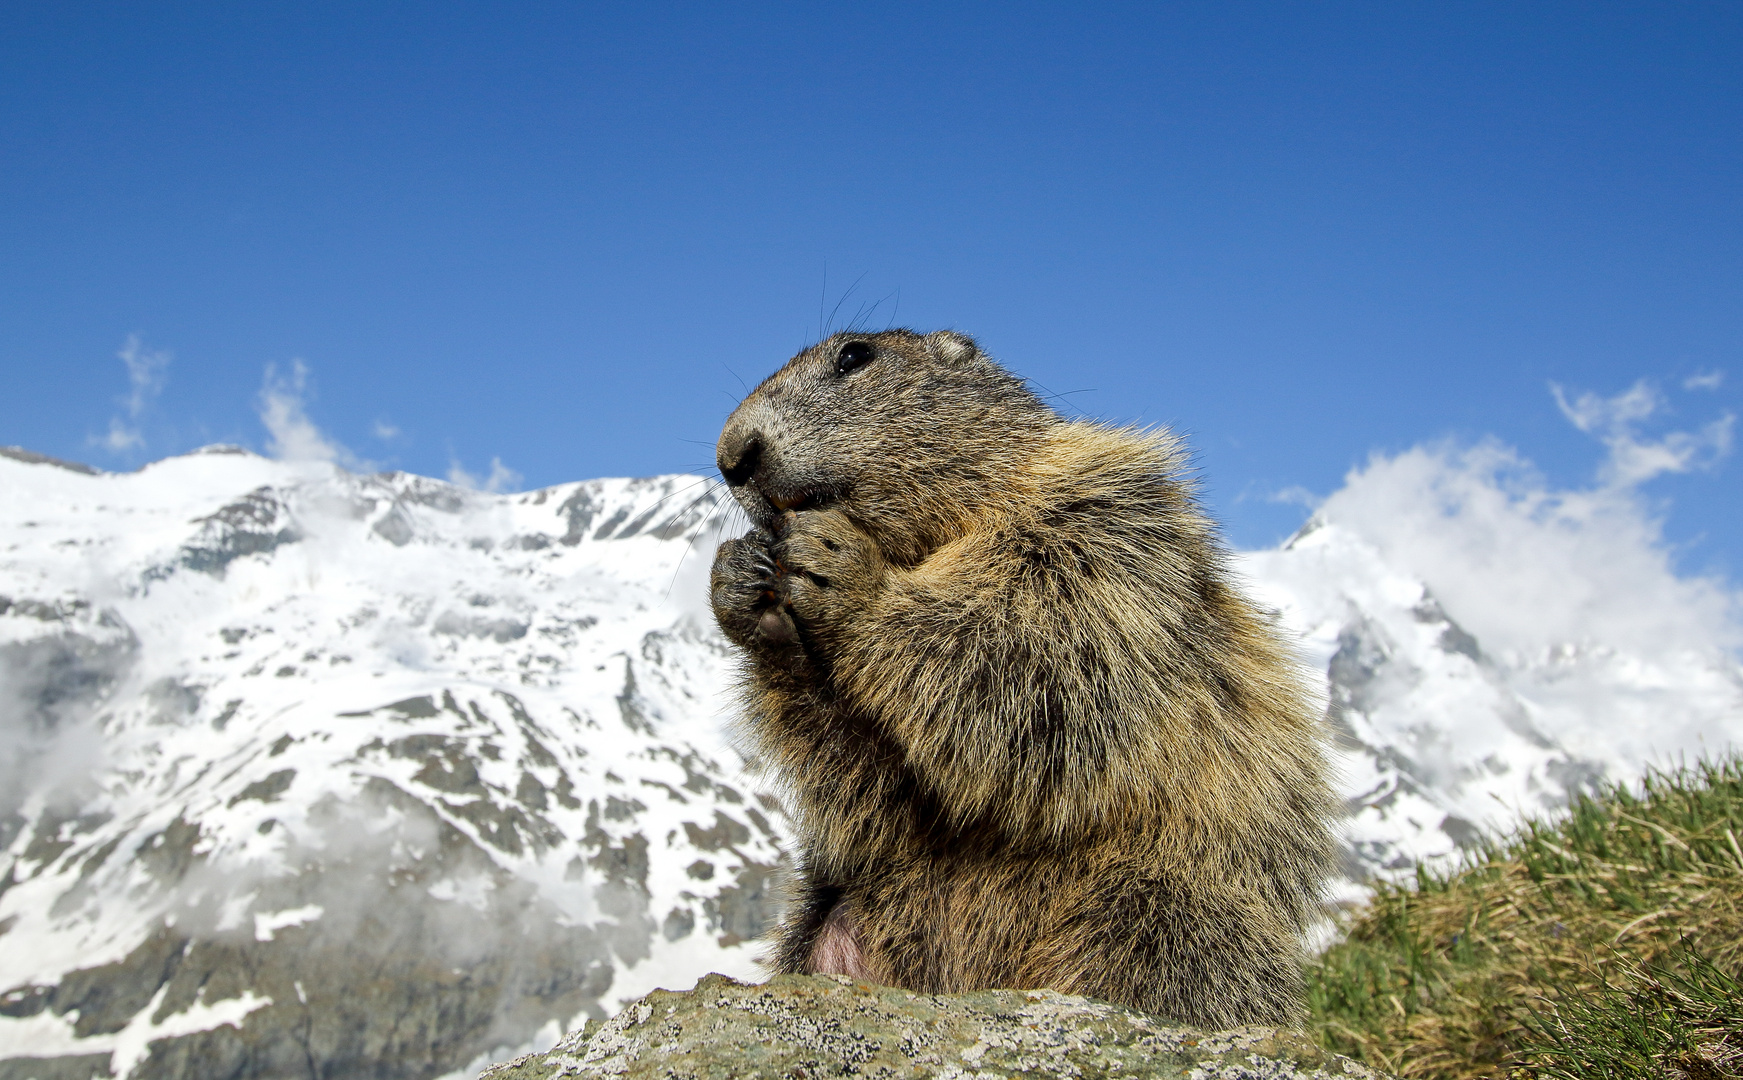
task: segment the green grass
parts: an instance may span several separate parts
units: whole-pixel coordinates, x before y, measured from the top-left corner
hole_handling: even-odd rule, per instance
[[[1368,907],[1350,921],[1346,939],[1326,951],[1308,971],[1313,1027],[1327,1046],[1404,1077],[1743,1078],[1743,839],[1743,757],[1650,774],[1641,784],[1580,801],[1558,820],[1530,822],[1512,837],[1492,843],[1456,872],[1420,874],[1408,885],[1380,885]]]
[[[1523,1042],[1527,1076],[1566,1078],[1690,1077],[1705,1080],[1743,1075],[1743,984],[1694,950],[1677,955],[1671,963],[1651,966],[1632,961],[1625,966],[1626,978],[1603,985],[1596,992],[1561,1002],[1557,1008],[1534,1020]]]

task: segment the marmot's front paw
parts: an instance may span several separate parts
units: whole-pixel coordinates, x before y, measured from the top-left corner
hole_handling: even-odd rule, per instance
[[[719,624],[732,641],[746,647],[768,643],[783,645],[796,641],[792,618],[782,607],[785,576],[777,563],[772,550],[774,539],[767,531],[759,529],[743,537],[723,543],[717,553],[711,574],[711,602]]]
[[[783,573],[783,598],[800,628],[826,641],[863,615],[882,588],[887,569],[883,556],[873,541],[838,510],[824,509],[792,513],[772,550]]]

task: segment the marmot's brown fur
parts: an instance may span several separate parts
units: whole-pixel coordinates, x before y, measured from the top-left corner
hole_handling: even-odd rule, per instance
[[[1112,1000],[1205,1026],[1298,1018],[1300,931],[1314,915],[1333,852],[1320,728],[1294,663],[1274,630],[1230,582],[1223,548],[1192,496],[1183,449],[1173,436],[1063,419],[961,334],[841,333],[799,354],[746,398],[727,423],[718,446],[718,466],[756,527],[718,552],[711,595],[722,630],[745,650],[746,723],[756,748],[787,788],[799,838],[794,892],[769,960],[779,972],[834,972],[929,992],[1045,987]]]

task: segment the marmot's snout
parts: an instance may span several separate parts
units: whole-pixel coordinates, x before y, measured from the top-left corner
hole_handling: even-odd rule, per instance
[[[781,452],[774,434],[782,427],[759,393],[745,401],[729,420],[717,445],[717,465],[732,494],[753,520],[767,528],[784,511],[809,508],[821,504],[834,490],[818,476],[799,474],[810,471],[797,469]]]
[[[732,489],[741,487],[753,478],[760,463],[763,447],[760,433],[728,430],[723,436],[717,454],[717,464],[723,478]]]
[[[778,486],[771,476],[777,455],[769,452],[769,441],[760,424],[754,423],[754,414],[760,410],[751,410],[753,417],[748,418],[742,415],[745,411],[742,407],[724,429],[717,448],[717,463],[720,473],[736,499],[754,521],[767,527],[782,508],[769,493]]]
[[[766,495],[770,485],[770,472],[777,455],[770,452],[765,409],[754,393],[734,413],[724,428],[717,445],[717,466],[734,497],[754,520],[766,527],[778,509]]]

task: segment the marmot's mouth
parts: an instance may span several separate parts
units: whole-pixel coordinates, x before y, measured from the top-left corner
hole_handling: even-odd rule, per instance
[[[789,512],[800,512],[818,509],[838,501],[845,494],[845,488],[827,484],[794,485],[786,484],[766,484],[758,478],[734,489],[733,495],[754,522],[765,528],[775,530],[780,519]]]
[[[776,512],[797,511],[816,509],[834,500],[837,494],[833,489],[813,487],[807,488],[777,490],[764,492],[764,497]]]

